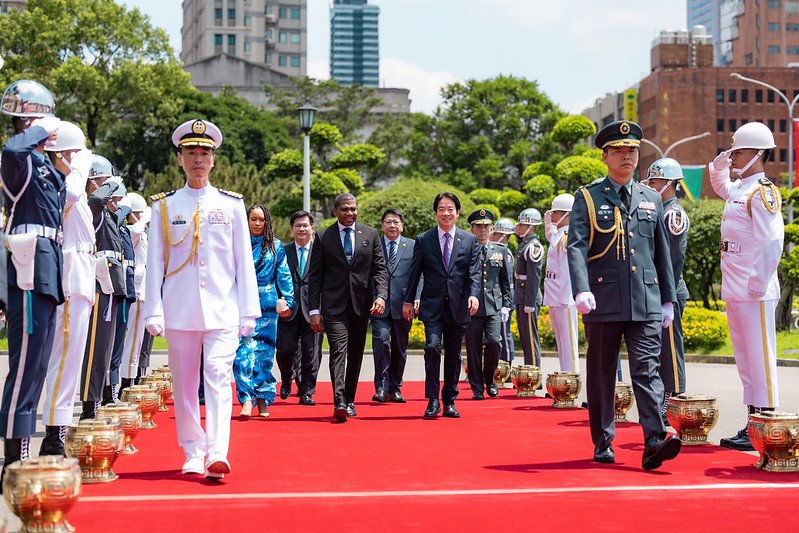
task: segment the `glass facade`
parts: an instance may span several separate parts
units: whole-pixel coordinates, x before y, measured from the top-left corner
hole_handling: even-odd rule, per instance
[[[330,77],[343,85],[358,85],[375,88],[379,86],[379,48],[378,29],[379,7],[367,4],[367,0],[333,0],[330,12],[331,31],[330,44]]]

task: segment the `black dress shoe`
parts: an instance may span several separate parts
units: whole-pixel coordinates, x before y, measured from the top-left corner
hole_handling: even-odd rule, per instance
[[[430,399],[427,407],[424,413],[424,418],[434,418],[441,412],[441,408],[439,400],[435,399]]]
[[[493,398],[498,396],[499,392],[498,387],[494,384],[492,384],[487,387],[487,392],[488,396]]]
[[[282,385],[280,389],[280,398],[285,400],[286,399],[290,396],[291,392],[291,385],[289,384],[288,386]]]
[[[299,400],[299,404],[302,405],[309,406],[313,406],[317,404],[310,394],[302,394]]]
[[[372,396],[372,401],[383,403],[386,403],[388,400],[388,396],[385,390],[381,389],[380,389]]]
[[[356,417],[357,413],[354,407],[354,403],[348,403],[346,406],[346,411],[348,416],[351,417]]]
[[[348,418],[348,413],[347,406],[343,404],[338,404],[334,409],[333,415],[336,422],[346,422]]]
[[[445,417],[454,418],[460,418],[460,414],[456,409],[454,405],[455,404],[446,404],[444,408],[443,416]]]
[[[615,454],[611,445],[606,448],[595,447],[594,456],[593,460],[598,463],[609,464],[615,463]]]
[[[681,449],[681,440],[675,435],[664,434],[664,436],[653,436],[648,439],[646,443],[642,459],[642,467],[647,470],[651,470],[659,468],[664,461],[674,459],[679,453]]]
[[[399,390],[397,390],[390,394],[389,399],[391,402],[398,403],[406,403],[406,399],[404,398]]]
[[[747,427],[738,432],[735,436],[721,439],[720,446],[741,451],[754,451],[754,449],[749,438]]]
[[[472,398],[474,400],[483,400],[485,399],[484,394],[483,392],[474,392]]]

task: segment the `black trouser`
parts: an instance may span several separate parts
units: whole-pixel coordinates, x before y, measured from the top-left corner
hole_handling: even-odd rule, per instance
[[[139,372],[138,377],[143,377],[145,374],[148,367],[154,339],[152,335],[145,329],[143,334],[139,360]]]
[[[328,337],[330,349],[329,358],[330,374],[334,392],[334,401],[335,405],[354,403],[362,362],[369,316],[357,316],[351,310],[351,305],[348,312],[337,315],[323,315],[325,331]]]
[[[664,392],[659,372],[660,338],[661,321],[631,321],[627,322],[584,322],[588,345],[586,356],[586,388],[592,441],[596,447],[607,448],[615,436],[615,385],[620,342],[623,335],[628,349],[628,359],[635,400],[645,440],[654,435],[659,435],[665,431],[660,414],[660,407]]]
[[[127,331],[127,323],[128,313],[133,302],[125,298],[117,307],[114,339],[109,368],[108,385],[116,385],[120,383],[120,367],[123,356],[125,338]]]
[[[116,327],[116,312],[118,305],[122,298],[97,292],[90,320],[89,329],[82,367],[80,397],[83,402],[101,401],[107,373],[109,369]]]
[[[686,383],[684,351],[684,341],[682,323],[682,316],[685,306],[685,299],[677,302],[674,311],[674,319],[670,327],[665,329],[661,332],[662,344],[660,356],[660,374],[663,381],[665,392],[680,393],[685,392]]]
[[[457,385],[461,367],[461,350],[466,324],[457,323],[453,317],[447,300],[439,320],[425,322],[425,397],[429,399],[438,399],[440,393],[444,404],[453,404],[458,395]],[[442,343],[444,355],[444,381],[442,389],[439,377],[441,369]]]
[[[374,381],[375,385],[375,391],[383,390],[389,393],[399,392],[403,383],[403,377],[407,359],[408,336],[413,323],[402,318],[395,319],[388,316],[384,318],[372,318],[372,343],[375,371]]]
[[[500,315],[491,316],[472,316],[465,333],[468,377],[470,384],[473,393],[482,393],[484,388],[494,384],[494,376],[501,351],[501,335],[503,326]]]
[[[524,365],[530,365],[541,366],[541,352],[538,325],[539,305],[534,306],[534,313],[526,313],[523,308],[517,304],[517,320],[520,337],[520,342],[522,346],[524,361]]]
[[[316,385],[321,358],[322,342],[322,335],[314,332],[303,316],[296,316],[291,321],[279,321],[278,326],[276,359],[280,370],[282,387],[290,388],[292,376],[297,376],[299,393],[312,395],[316,393]]]

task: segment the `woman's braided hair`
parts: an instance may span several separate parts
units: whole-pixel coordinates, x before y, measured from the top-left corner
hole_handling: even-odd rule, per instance
[[[268,208],[260,204],[254,204],[248,209],[247,213],[248,219],[252,211],[259,208],[264,214],[264,228],[261,252],[257,263],[261,263],[264,259],[267,249],[271,250],[273,254],[275,253],[274,234],[271,219],[271,214]]]

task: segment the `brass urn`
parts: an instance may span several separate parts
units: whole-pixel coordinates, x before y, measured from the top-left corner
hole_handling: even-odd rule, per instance
[[[769,472],[799,472],[799,414],[775,411],[751,414],[749,418],[748,429],[748,435],[753,446],[760,454],[760,459],[754,466]]]
[[[468,382],[468,368],[467,357],[461,357],[461,365],[464,376],[463,380]]]
[[[717,423],[719,414],[715,398],[704,395],[687,394],[683,393],[669,398],[666,415],[670,425],[674,428],[684,445],[703,445],[708,444],[708,435],[710,431]]]
[[[114,463],[125,447],[125,436],[122,421],[106,418],[81,420],[76,426],[68,426],[65,447],[67,456],[76,458],[80,467],[83,483],[89,484],[110,482],[115,480],[119,477],[112,469]]]
[[[125,436],[125,447],[123,453],[125,455],[137,454],[138,450],[132,443],[133,438],[138,434],[142,424],[142,413],[139,405],[121,402],[116,404],[110,403],[99,408],[96,414],[96,418],[112,418],[117,417],[122,423]]]
[[[615,416],[615,421],[620,422],[627,422],[627,413],[634,403],[634,397],[632,385],[630,384],[622,382],[617,382],[615,388],[615,398],[614,402]]]
[[[510,376],[511,372],[511,366],[509,362],[503,360],[499,360],[494,375],[494,384],[499,388],[504,388],[507,380]]]
[[[517,388],[516,397],[532,397],[536,396],[535,392],[541,384],[542,380],[542,373],[539,367],[532,365],[518,365],[511,370],[511,380],[515,390]]]
[[[151,420],[157,412],[159,408],[161,400],[161,394],[154,384],[144,384],[142,385],[134,385],[122,390],[121,400],[127,403],[138,404],[141,410],[142,416],[142,420],[141,429],[152,429],[158,426]]]
[[[167,365],[163,366],[154,370],[150,373],[151,375],[162,376],[168,380],[170,384],[170,391],[168,399],[173,399],[172,389],[173,377],[171,371]]]
[[[574,403],[581,391],[581,379],[579,373],[568,371],[562,371],[549,374],[546,380],[546,387],[549,394],[554,400],[550,407],[561,408],[572,408],[579,407]]]
[[[151,373],[141,378],[140,384],[152,384],[157,388],[160,395],[159,406],[158,411],[168,411],[168,407],[166,406],[166,402],[170,397],[172,393],[172,386],[171,377],[167,377],[163,374]]]
[[[81,490],[81,471],[77,459],[58,456],[42,456],[12,463],[7,466],[3,482],[3,495],[9,507],[22,522],[22,532],[70,532],[75,530],[66,520],[66,514],[77,500]],[[0,530],[6,532],[4,521]]]

